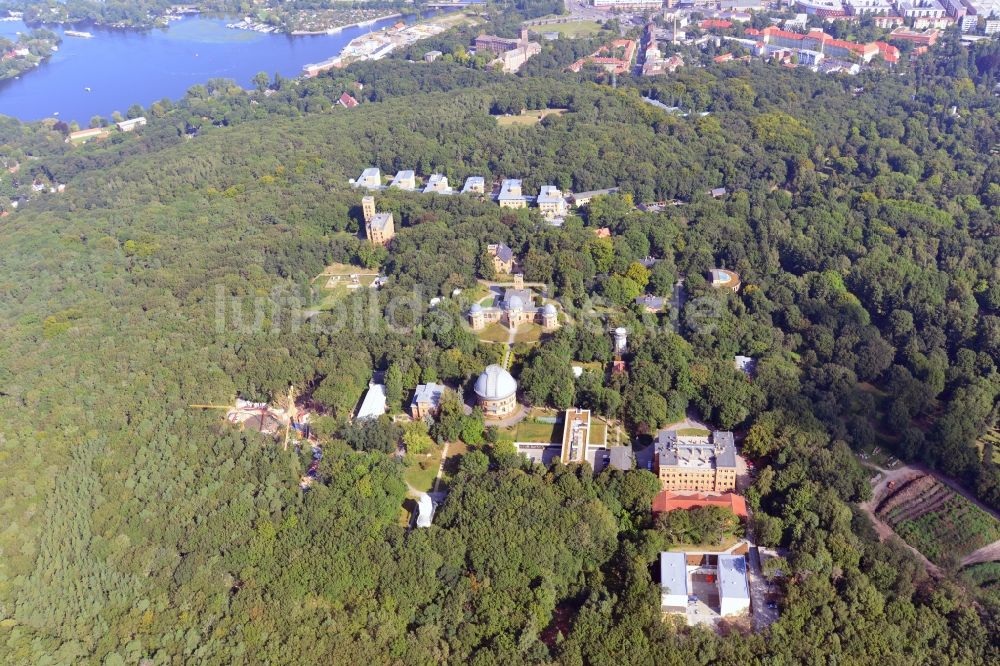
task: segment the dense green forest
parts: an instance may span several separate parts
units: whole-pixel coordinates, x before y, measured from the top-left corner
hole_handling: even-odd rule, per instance
[[[270,97],[217,80],[147,108],[151,123],[139,131],[72,149],[58,126],[2,122],[0,154],[34,176],[68,184],[65,193],[34,197],[0,224],[0,455],[4,493],[0,513],[0,655],[6,663],[504,663],[778,663],[989,664],[999,660],[1000,597],[976,585],[991,573],[950,569],[936,582],[898,541],[880,542],[856,503],[869,497],[868,475],[851,452],[879,442],[906,460],[923,461],[956,477],[994,507],[1000,506],[1000,482],[991,449],[975,442],[995,421],[1000,355],[1000,99],[991,95],[996,64],[986,47],[971,54],[946,51],[897,75],[875,70],[850,80],[752,63],[683,70],[673,77],[611,87],[529,68],[513,79],[458,63],[369,62],[306,82],[270,81]],[[464,304],[451,298],[429,312],[427,299],[475,285],[486,244],[502,240],[522,258],[527,280],[546,282],[575,322],[534,348],[516,348],[514,370],[530,403],[579,404],[623,419],[639,443],[690,405],[718,426],[750,431],[746,451],[761,469],[748,496],[758,542],[789,549],[782,618],[765,633],[718,635],[661,620],[652,563],[679,528],[649,515],[657,480],[647,471],[591,473],[578,466],[531,467],[473,418],[442,419],[431,435],[468,442],[432,528],[407,532],[398,522],[406,491],[401,462],[385,454],[402,434],[383,421],[360,427],[345,422],[374,369],[389,370],[405,390],[430,377],[465,387],[498,353],[452,322]],[[358,238],[360,196],[346,184],[368,165],[449,176],[522,177],[529,193],[548,182],[575,191],[618,186],[624,195],[599,200],[559,229],[542,224],[532,209],[513,213],[474,199],[390,192],[377,201],[395,214],[399,234],[385,254]],[[317,483],[305,494],[297,485],[307,457],[187,405],[278,397],[291,384],[308,387],[329,418]],[[290,304],[310,298],[310,280],[332,261],[383,266],[389,284],[347,297],[343,308],[295,326]],[[572,377],[567,361],[610,361],[608,326],[634,330],[627,374]],[[664,295],[682,275],[690,297],[675,329],[631,304],[643,292]],[[526,108],[567,108],[531,127],[501,127],[492,115]],[[739,271],[745,286],[739,295],[709,289],[703,274],[717,264]],[[260,326],[236,326],[228,302],[272,304]],[[644,94],[709,114],[669,115],[641,101]],[[737,352],[760,359],[752,385],[731,367]],[[363,83],[356,110],[331,109],[332,101]],[[571,62],[572,48],[549,44],[540,58]],[[656,213],[637,210],[634,202],[683,201]],[[721,185],[731,194],[717,201],[706,192]],[[636,262],[649,255],[660,259],[649,271]],[[595,305],[607,318],[587,325]]]

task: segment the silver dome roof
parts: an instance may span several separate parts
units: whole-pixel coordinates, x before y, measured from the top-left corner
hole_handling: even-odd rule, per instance
[[[487,367],[477,380],[474,387],[474,391],[482,400],[501,400],[507,398],[516,393],[517,384],[513,377],[502,367],[494,364]]]

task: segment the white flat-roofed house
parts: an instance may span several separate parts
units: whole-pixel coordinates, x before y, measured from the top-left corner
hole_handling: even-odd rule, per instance
[[[720,615],[724,617],[741,614],[749,610],[750,606],[750,598],[747,571],[747,564],[744,556],[723,553],[718,555],[718,580]]]
[[[522,192],[521,180],[517,179],[504,179],[501,184],[501,189],[498,198],[498,202],[501,208],[523,208],[527,206],[527,199]]]
[[[686,557],[683,552],[660,552],[660,561],[661,612],[669,612],[682,613],[686,611],[688,600]]]
[[[381,189],[382,184],[381,179],[381,171],[376,167],[369,167],[364,170],[361,175],[360,178],[352,183],[354,187],[360,187],[372,190]]]
[[[536,200],[539,209],[543,217],[548,221],[552,221],[564,218],[566,214],[566,199],[562,192],[554,186],[550,185],[543,185]]]
[[[449,185],[447,177],[441,174],[432,174],[429,178],[422,193],[428,194],[430,193],[445,194],[452,194],[454,191]]]
[[[136,118],[130,119],[117,123],[119,130],[123,132],[129,132],[139,127],[145,126],[147,123],[147,119],[141,116]]]
[[[588,205],[595,196],[606,196],[619,193],[619,188],[615,187],[616,188],[611,188],[573,193],[571,196],[574,205],[578,207]]]
[[[411,191],[416,190],[416,185],[415,172],[412,170],[399,170],[396,174],[390,184],[390,187],[400,189]]]
[[[479,176],[471,176],[467,178],[461,191],[462,194],[485,194],[485,181],[483,177]]]

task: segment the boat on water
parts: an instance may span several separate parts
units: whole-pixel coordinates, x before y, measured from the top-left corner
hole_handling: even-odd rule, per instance
[[[63,33],[67,36],[77,37],[84,38],[92,38],[93,34],[89,32],[83,31],[67,30]]]
[[[83,89],[87,92],[91,92],[91,87],[86,87]]]

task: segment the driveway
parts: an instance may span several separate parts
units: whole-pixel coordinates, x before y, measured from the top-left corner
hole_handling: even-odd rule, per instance
[[[751,546],[748,556],[749,565],[748,578],[751,601],[752,628],[756,631],[761,631],[777,620],[779,616],[778,608],[772,609],[767,607],[767,599],[771,590],[771,586],[762,573],[759,550],[757,546]]]

